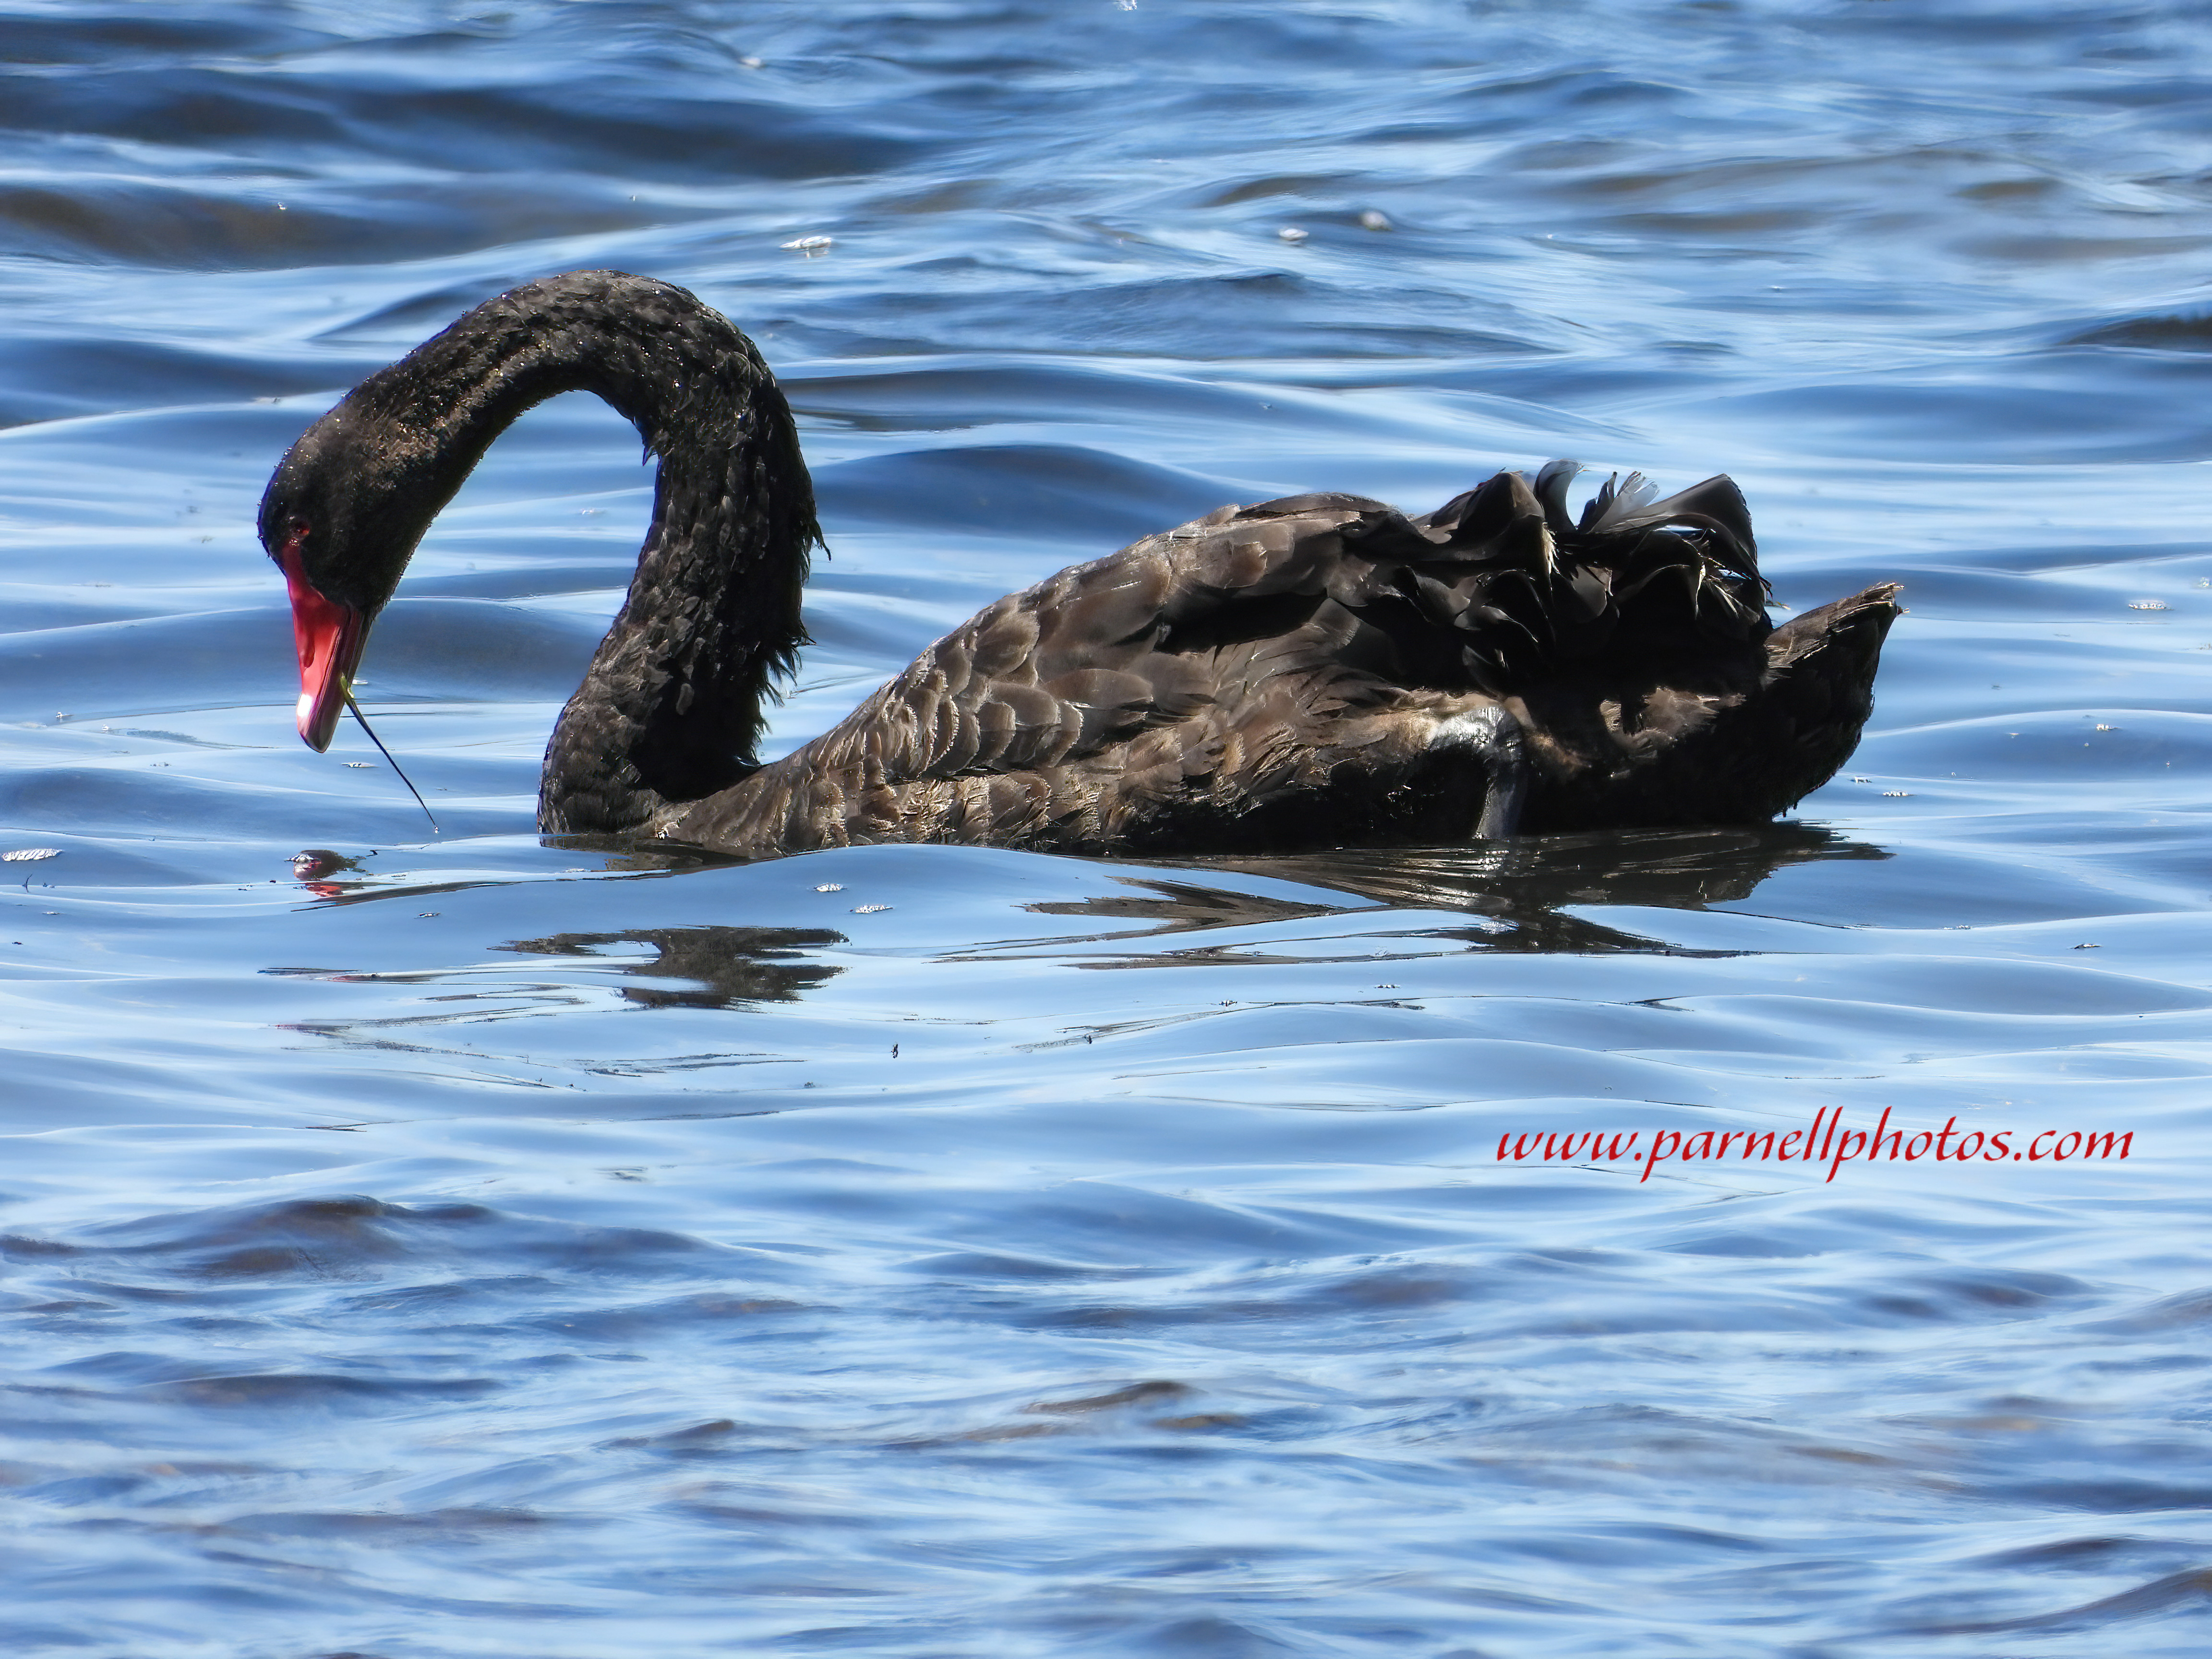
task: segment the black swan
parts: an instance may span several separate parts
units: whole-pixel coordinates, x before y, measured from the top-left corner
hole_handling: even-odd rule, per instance
[[[276,470],[260,508],[259,536],[289,580],[301,665],[300,734],[325,750],[369,631],[423,533],[497,435],[529,406],[573,388],[595,391],[632,422],[660,461],[652,521],[626,600],[551,735],[543,765],[540,830],[659,836],[752,856],[872,842],[963,842],[1079,853],[1261,853],[1623,827],[1758,823],[1829,779],[1857,743],[1898,588],[1887,582],[1772,626],[1744,498],[1724,476],[1661,501],[1638,475],[1602,486],[1576,520],[1566,505],[1574,463],[1552,462],[1530,482],[1509,471],[1419,518],[1355,495],[1313,494],[1218,511],[1000,599],[937,643],[833,729],[775,763],[755,760],[766,700],[804,642],[799,599],[819,529],[788,405],[750,340],[684,289],[629,274],[592,270],[536,281],[488,301],[351,392],[299,438]]]

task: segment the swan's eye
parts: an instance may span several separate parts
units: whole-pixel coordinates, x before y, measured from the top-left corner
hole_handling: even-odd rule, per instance
[[[287,525],[288,538],[295,541],[303,539],[308,535],[310,529],[309,522],[302,516],[295,514],[289,519]]]

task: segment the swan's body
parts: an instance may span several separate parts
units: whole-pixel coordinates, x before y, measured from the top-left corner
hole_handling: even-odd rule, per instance
[[[301,736],[325,748],[367,634],[420,538],[497,434],[530,405],[568,389],[593,389],[633,421],[661,462],[652,523],[626,602],[548,743],[541,792],[540,829],[659,836],[757,856],[866,842],[957,842],[1075,852],[1273,851],[1567,830],[1765,820],[1830,777],[1857,742],[1896,589],[1887,583],[1771,627],[1743,499],[1725,477],[1654,503],[1638,482],[1602,489],[1577,526],[1565,513],[1571,465],[1553,463],[1530,484],[1508,472],[1419,520],[1356,495],[1313,495],[1218,512],[1001,599],[940,641],[832,730],[775,763],[754,762],[765,699],[804,641],[799,601],[817,527],[788,407],[748,340],[683,289],[620,273],[582,272],[533,283],[492,300],[353,392],[294,445],[264,497],[260,534],[290,581],[302,666]]]

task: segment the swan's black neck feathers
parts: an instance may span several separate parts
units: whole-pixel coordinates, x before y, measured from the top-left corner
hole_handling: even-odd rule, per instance
[[[553,732],[544,760],[539,823],[547,831],[619,831],[636,828],[658,810],[724,789],[753,769],[765,702],[805,642],[799,604],[817,531],[811,489],[787,402],[750,341],[718,313],[673,285],[617,272],[587,270],[532,283],[492,299],[358,388],[301,441],[270,488],[322,499],[331,533],[309,541],[311,574],[331,597],[380,607],[420,536],[498,435],[529,407],[572,389],[594,392],[630,420],[659,463],[652,520],[626,601]],[[313,556],[363,565],[371,591],[349,596],[343,575],[326,584]],[[281,505],[264,504],[264,540]]]

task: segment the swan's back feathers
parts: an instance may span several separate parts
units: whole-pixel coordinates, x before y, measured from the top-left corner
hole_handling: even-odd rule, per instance
[[[1718,477],[1660,501],[1639,477],[1606,486],[1577,523],[1565,509],[1567,467],[1554,463],[1537,482],[1504,472],[1422,520],[1354,495],[1312,494],[1215,512],[999,600],[927,650],[831,731],[722,795],[670,813],[661,833],[720,845],[781,848],[870,840],[959,840],[1091,851],[1325,841],[1333,813],[1364,816],[1345,835],[1385,839],[1395,791],[1407,837],[1464,836],[1481,801],[1481,768],[1447,790],[1426,780],[1441,725],[1480,707],[1526,708],[1530,697],[1570,705],[1601,731],[1605,704],[1632,711],[1605,753],[1565,745],[1547,758],[1589,794],[1758,690],[1767,670],[1767,621],[1747,512],[1732,482]]]
[[[1310,682],[1344,674],[1311,626],[1344,560],[1338,526],[1388,508],[1335,496],[1218,512],[1000,599],[938,642],[830,732],[724,795],[673,816],[665,833],[722,844],[823,844],[824,839],[963,840],[1088,849],[1127,841],[1145,819],[1196,791],[1247,799],[1267,790],[1324,702]]]

